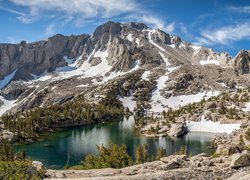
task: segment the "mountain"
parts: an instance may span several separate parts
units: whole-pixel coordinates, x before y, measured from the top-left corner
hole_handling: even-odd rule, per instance
[[[152,29],[141,23],[128,23],[124,24],[109,22],[97,27],[92,35],[65,36],[61,35],[56,35],[44,41],[29,43],[23,41],[19,44],[0,44],[0,106],[0,115],[8,111],[26,110],[36,107],[44,107],[51,104],[62,104],[82,94],[88,102],[97,102],[111,91],[122,103],[132,111],[140,111],[145,109],[155,112],[160,112],[169,107],[175,108],[213,96],[218,95],[221,91],[234,89],[238,87],[248,87],[250,83],[249,78],[249,51],[241,51],[234,59],[226,52],[219,53],[205,47],[197,46],[183,40],[179,36],[170,35],[159,29]]]

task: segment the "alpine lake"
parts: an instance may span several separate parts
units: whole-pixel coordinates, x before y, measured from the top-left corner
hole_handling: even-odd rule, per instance
[[[178,151],[179,151],[182,146],[186,146],[188,155],[189,154],[195,155],[204,152],[209,154],[213,153],[212,143],[215,133],[197,132],[190,132],[186,135],[182,137],[149,137],[139,134],[134,128],[134,119],[133,116],[121,121],[114,121],[100,124],[83,126],[70,128],[67,128],[61,131],[50,133],[43,140],[28,144],[15,145],[15,150],[20,151],[24,150],[30,159],[40,161],[49,169],[62,169],[67,163],[71,166],[79,164],[87,154],[98,154],[97,145],[106,145],[110,142],[117,144],[126,144],[129,155],[133,156],[134,158],[136,147],[141,144],[147,144],[150,155],[155,155],[159,147],[165,148],[167,155],[173,154]]]

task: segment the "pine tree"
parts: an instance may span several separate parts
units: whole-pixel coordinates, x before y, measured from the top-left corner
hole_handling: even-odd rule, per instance
[[[160,146],[157,150],[157,157],[155,157],[159,160],[161,158],[166,156],[167,154],[166,153],[166,149],[161,147],[160,149]]]

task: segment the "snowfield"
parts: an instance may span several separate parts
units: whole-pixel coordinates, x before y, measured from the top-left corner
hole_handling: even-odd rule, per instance
[[[132,34],[128,34],[127,37],[127,39],[131,42],[133,42],[134,38],[133,39]]]
[[[167,67],[171,65],[169,62],[169,59],[167,57],[166,58],[164,54],[159,51],[160,56],[161,56],[165,63]]]
[[[15,104],[17,100],[12,100],[10,101],[5,99],[4,97],[0,96],[0,100],[4,103],[1,107],[0,105],[0,117],[2,115],[16,105],[17,104]]]
[[[245,108],[241,109],[245,112],[250,112],[250,102],[249,102],[245,104]]]
[[[168,79],[168,74],[172,72],[178,68],[179,67],[171,67],[173,68],[168,68],[168,70],[169,72],[165,75],[158,78],[157,83],[157,87],[155,91],[153,92],[151,100],[152,100],[151,105],[151,109],[149,110],[158,113],[168,109],[168,108],[177,109],[190,103],[196,102],[200,102],[203,98],[207,99],[213,96],[217,96],[221,93],[219,91],[215,91],[201,92],[196,94],[190,95],[170,96],[172,97],[166,98],[161,95],[161,90],[162,92],[165,86],[166,88],[166,84],[165,84]]]
[[[217,96],[221,93],[218,91],[209,91],[207,92],[201,92],[196,94],[190,95],[172,96],[167,99],[163,97],[158,94],[153,98],[158,98],[156,99],[151,98],[155,101],[154,102],[152,105],[152,107],[151,111],[156,112],[162,112],[163,110],[167,110],[167,106],[169,108],[176,109],[194,102],[200,102],[204,97],[206,101],[209,97],[216,96]]]
[[[190,47],[194,49],[196,51],[198,51],[201,47],[202,46],[191,45]]]
[[[201,65],[214,64],[219,66],[220,64],[221,63],[217,60],[201,60],[200,63]]]
[[[146,81],[150,81],[149,80],[148,76],[150,75],[150,71],[146,71],[142,74],[141,78]]]
[[[119,99],[122,103],[124,107],[128,107],[131,112],[133,112],[136,107],[136,101],[133,101],[132,98],[134,97],[130,96],[128,97],[119,97]]]
[[[4,88],[5,86],[9,84],[12,79],[13,79],[15,75],[17,70],[14,71],[10,74],[6,76],[5,76],[3,80],[0,80],[0,89]]]
[[[240,129],[240,124],[222,124],[219,122],[212,122],[214,121],[204,119],[204,117],[203,116],[200,122],[189,121],[185,122],[187,123],[188,130],[192,132],[203,132],[220,133],[230,133],[237,129]]]

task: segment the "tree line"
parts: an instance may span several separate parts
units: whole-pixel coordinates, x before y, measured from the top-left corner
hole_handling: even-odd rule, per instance
[[[10,113],[2,116],[1,119],[3,123],[5,128],[15,133],[18,139],[23,141],[28,138],[37,138],[40,134],[56,127],[64,127],[76,125],[90,124],[95,123],[102,122],[108,120],[122,119],[124,113],[124,109],[120,101],[116,99],[116,96],[111,92],[97,104],[89,103],[84,100],[84,96],[80,96],[73,100],[62,105],[55,104],[47,107],[40,107],[30,110],[23,112]]]

